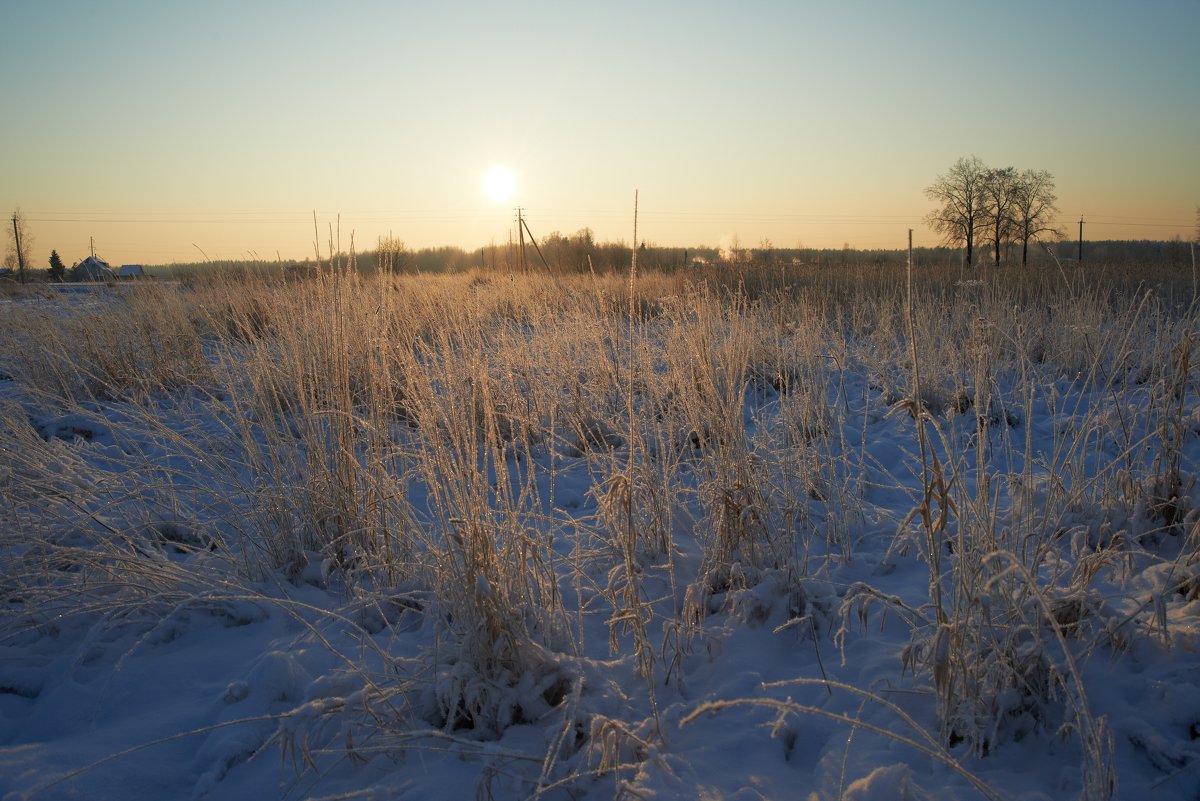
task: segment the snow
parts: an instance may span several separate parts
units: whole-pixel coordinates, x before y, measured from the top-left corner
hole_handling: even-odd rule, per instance
[[[7,578],[0,629],[0,799],[192,799],[659,798],[881,801],[994,797],[1035,801],[1080,797],[1087,792],[1079,704],[1111,734],[1118,798],[1195,799],[1200,790],[1200,567],[1181,558],[1187,527],[1163,530],[1144,506],[1094,503],[1051,510],[1060,535],[1040,577],[1050,592],[1120,535],[1130,548],[1115,564],[1103,563],[1073,617],[1049,624],[1039,652],[1030,641],[1028,682],[1051,681],[1045,698],[1015,687],[981,687],[977,701],[995,710],[983,744],[940,736],[935,699],[961,633],[929,619],[930,575],[917,525],[899,537],[921,487],[915,421],[864,368],[851,364],[824,389],[841,431],[840,464],[855,465],[812,490],[797,545],[807,572],[745,563],[705,564],[705,541],[714,532],[680,516],[671,523],[671,551],[639,555],[640,597],[652,653],[639,655],[637,625],[612,619],[614,553],[596,532],[606,509],[591,454],[607,450],[620,463],[625,439],[606,424],[506,464],[514,476],[534,469],[555,540],[548,555],[567,620],[529,616],[544,645],[495,684],[480,679],[458,632],[427,587],[392,584],[367,572],[357,586],[329,553],[305,552],[297,570],[254,575],[227,544],[246,531],[253,499],[275,490],[257,472],[229,403],[185,388],[151,398],[98,400],[76,408],[49,409],[9,375],[0,380],[0,479],[6,490],[2,560],[14,568],[52,536],[57,546],[104,550],[98,532],[138,530],[160,547],[134,555],[114,547],[108,557],[126,585],[97,572],[86,604],[48,591],[51,606],[28,610]],[[1119,470],[1124,446],[1104,439],[1121,426],[1110,386],[1062,375],[1025,400],[1007,383],[997,386],[1010,415],[999,414],[989,458],[1000,524],[1066,496],[1051,483],[1066,474],[1081,487]],[[783,395],[766,390],[746,394],[744,420],[755,443],[800,430]],[[948,463],[947,445],[977,437],[975,415],[944,410],[931,449]],[[455,698],[495,714],[498,727],[454,726],[444,702]],[[1190,429],[1180,450],[1183,475],[1196,475],[1200,437]],[[484,605],[503,591],[480,574],[464,592]],[[33,450],[56,469],[36,488],[26,487]],[[1089,455],[1063,454],[1082,428],[1099,444]],[[708,575],[709,593],[690,592],[689,575]],[[1200,413],[1194,389],[1185,395],[1187,420]],[[1163,593],[1191,572],[1192,592]],[[1022,592],[1019,575],[992,580]],[[428,488],[407,485],[418,509]],[[1021,457],[1028,435],[1037,463]],[[985,662],[996,655],[982,646],[973,657]],[[1149,445],[1131,458],[1154,460]],[[761,524],[743,511],[740,525]]]

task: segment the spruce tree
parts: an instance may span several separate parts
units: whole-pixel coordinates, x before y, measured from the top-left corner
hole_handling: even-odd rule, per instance
[[[65,266],[56,250],[52,250],[49,259],[49,276],[52,281],[63,281],[65,277]]]

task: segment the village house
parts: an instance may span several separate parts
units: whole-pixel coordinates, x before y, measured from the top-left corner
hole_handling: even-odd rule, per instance
[[[91,282],[102,281],[110,281],[115,279],[115,273],[108,263],[94,256],[90,256],[75,264],[71,269],[71,276],[73,281],[87,281]]]

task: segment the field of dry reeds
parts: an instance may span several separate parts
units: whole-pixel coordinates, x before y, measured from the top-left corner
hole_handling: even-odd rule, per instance
[[[1143,688],[1144,731],[1107,698],[1153,666],[1155,681],[1192,682],[1200,644],[1200,520],[1194,484],[1200,450],[1195,279],[1150,266],[968,271],[871,265],[659,274],[367,276],[335,263],[302,281],[259,275],[129,287],[82,297],[9,297],[0,349],[0,646],[0,691],[33,703],[52,694],[57,670],[126,663],[214,618],[237,630],[282,618],[308,677],[254,712],[269,724],[222,771],[203,773],[208,789],[271,744],[285,753],[287,776],[323,776],[331,763],[371,763],[413,752],[470,754],[475,791],[497,798],[694,794],[702,760],[737,769],[689,742],[720,743],[725,727],[758,734],[782,766],[814,736],[812,765],[841,760],[832,798],[856,778],[849,735],[909,749],[918,783],[1005,798],[999,766],[1048,742],[1071,766],[1069,794],[1094,800],[1176,779],[1194,781],[1200,700],[1183,712]],[[36,797],[101,769],[88,761],[19,786]]]

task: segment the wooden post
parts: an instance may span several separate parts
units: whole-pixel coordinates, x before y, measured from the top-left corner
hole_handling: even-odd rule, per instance
[[[20,237],[19,222],[20,218],[17,212],[14,212],[12,218],[15,242],[19,268],[19,277],[20,283],[25,284],[25,279],[23,252]]]
[[[537,242],[536,238],[532,233],[526,221],[521,218],[521,225],[523,225],[525,232],[529,234],[530,241],[547,271],[551,270],[550,266],[544,256]]]
[[[527,273],[527,268],[525,244],[525,234],[523,216],[523,208],[517,207],[517,223],[519,239],[519,255],[521,271],[523,274]]]
[[[1083,238],[1082,240],[1084,220],[1082,213],[1079,223],[1078,254],[1078,262],[1082,264],[1083,244]]]

